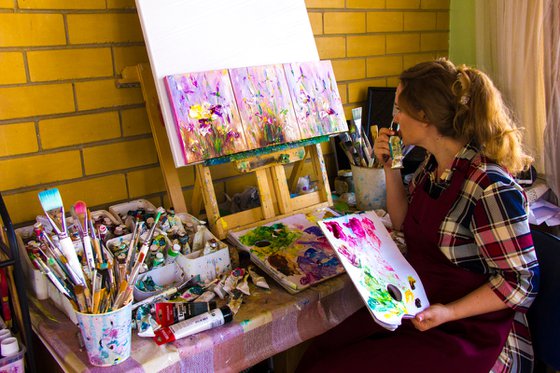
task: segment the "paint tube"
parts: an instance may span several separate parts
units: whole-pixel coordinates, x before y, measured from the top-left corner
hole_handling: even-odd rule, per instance
[[[203,293],[196,299],[192,302],[209,302],[213,299],[214,299],[216,295],[213,291],[208,290]]]
[[[249,273],[245,274],[245,275],[241,281],[239,281],[236,287],[236,289],[247,295],[251,295],[250,292],[248,283]]]
[[[194,334],[220,326],[233,320],[233,314],[231,310],[228,306],[222,306],[224,307],[214,309],[210,311],[180,322],[174,325],[168,327],[164,327],[156,331],[155,334],[154,341],[159,345],[165,344]]]
[[[160,302],[155,304],[155,319],[158,324],[162,326],[169,326],[193,317],[209,311],[216,308],[216,302],[199,302],[195,303],[175,302]]]
[[[252,282],[257,286],[261,288],[270,289],[270,288],[266,280],[263,276],[261,276],[255,271],[255,267],[252,265],[248,266],[248,271],[250,275]]]

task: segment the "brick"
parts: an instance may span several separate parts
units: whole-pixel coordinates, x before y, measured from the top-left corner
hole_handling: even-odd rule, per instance
[[[433,30],[436,28],[436,12],[404,12],[404,31],[410,31]]]
[[[125,176],[121,174],[115,174],[71,183],[62,185],[58,187],[64,199],[70,203],[73,201],[82,200],[86,202],[88,206],[110,205],[120,201],[128,199]]]
[[[107,0],[107,8],[112,9],[132,9],[136,8],[135,1],[133,0]]]
[[[142,42],[143,38],[137,13],[101,13],[99,14],[71,14],[67,15],[67,21],[69,37],[70,44],[98,43],[131,42]]]
[[[367,12],[367,32],[397,32],[403,30],[403,12]]]
[[[15,8],[15,0],[0,0],[0,8],[4,8],[11,9]]]
[[[450,17],[449,12],[438,12],[437,14],[436,25],[436,29],[439,30],[449,30],[449,25]]]
[[[138,198],[145,195],[158,193],[159,192],[166,191],[165,183],[163,177],[162,170],[158,167],[153,167],[155,168],[144,169],[127,173],[127,182],[129,194],[131,198]]]
[[[424,9],[446,9],[446,10],[450,9],[450,0],[421,0],[421,8]]]
[[[386,7],[388,9],[419,9],[420,7],[420,0],[387,0]]]
[[[0,85],[5,84],[10,84],[25,83],[27,79],[25,72],[25,67],[23,58],[23,54],[19,52],[0,52],[0,66],[3,66],[0,70]]]
[[[147,51],[145,46],[129,46],[125,47],[113,47],[113,51],[115,64],[115,73],[120,74],[125,67],[130,66],[136,65],[140,63],[148,63],[149,61]]]
[[[313,34],[314,35],[319,35],[323,34],[323,15],[322,13],[314,12],[308,12],[308,15]]]
[[[105,0],[78,0],[80,1],[72,0],[17,0],[19,8],[24,9],[92,9],[105,9]]]
[[[400,81],[398,77],[388,77],[387,80],[387,87],[397,87],[399,85]]]
[[[108,79],[106,80],[101,80],[75,83],[76,96],[79,110],[86,110],[107,107],[113,107],[117,106],[143,103],[143,99],[140,87],[126,88],[117,88],[114,79]]]
[[[353,80],[358,79],[363,79],[365,76],[365,59],[354,59],[352,60],[333,60],[332,63],[334,73],[337,81]]]
[[[82,48],[78,49],[70,49],[39,51],[31,51],[27,53],[30,77],[32,81],[43,81],[73,79],[96,77],[104,77],[113,75],[111,50],[108,48]]]
[[[75,110],[71,84],[58,84],[54,85],[38,85],[0,88],[0,120],[50,114],[71,112]]]
[[[361,12],[329,12],[324,14],[324,34],[343,34],[362,33],[366,31],[365,13]]]
[[[346,42],[345,37],[340,37],[315,37],[315,40],[319,55],[321,59],[341,58],[346,57]]]
[[[376,57],[368,58],[366,62],[367,64],[367,78],[378,77],[392,75],[399,75],[403,69],[403,65],[402,56],[386,56],[382,57]]]
[[[45,183],[49,183],[81,177],[82,173],[81,160],[79,151],[67,151],[49,154],[43,154],[36,156],[17,158],[0,161],[0,174],[4,176],[0,180],[0,190],[6,190],[31,186]]]
[[[423,33],[421,36],[421,51],[444,50],[448,50],[449,46],[449,32],[439,32],[437,33]]]
[[[351,9],[355,8],[370,9],[374,9],[376,8],[381,9],[385,8],[385,0],[347,0],[346,3],[346,8]]]
[[[148,117],[145,108],[135,108],[121,111],[121,120],[123,135],[124,137],[151,133],[151,129]]]
[[[347,36],[347,51],[348,57],[366,56],[377,55],[381,55],[385,53],[385,35],[365,35],[361,36]]]
[[[306,9],[307,8],[324,8],[322,9],[329,8],[344,8],[345,4],[344,5],[345,0],[305,0]]]
[[[433,54],[429,53],[424,53],[420,54],[421,53],[417,54],[407,55],[403,56],[403,65],[404,63],[403,69],[406,69],[411,67],[421,62],[429,61],[434,60],[435,56]]]
[[[93,147],[83,149],[84,162],[86,174],[89,175],[116,170],[120,170],[140,166],[153,164],[158,162],[157,155],[153,139],[149,138],[133,141],[121,142],[112,144]]]
[[[352,109],[356,107],[356,103],[349,105],[348,104],[343,106],[344,110],[345,116],[347,118],[352,118]]]
[[[34,122],[26,122],[23,123],[0,125],[0,157],[34,152],[38,151],[37,137],[36,134]]]
[[[367,91],[368,87],[385,87],[386,85],[385,79],[381,78],[382,79],[375,79],[363,80],[358,82],[350,83],[348,85],[348,102],[353,103],[364,101],[367,99]],[[352,118],[349,115],[348,118]]]
[[[186,200],[187,209],[190,209],[192,201],[193,189],[182,190],[183,194],[183,198]],[[166,192],[163,196],[163,201],[162,206],[171,207],[172,205],[168,196]],[[189,210],[188,213],[192,215],[192,211]],[[202,209],[204,209],[204,205],[202,203]],[[178,211],[176,212],[180,212],[182,211]]]
[[[39,14],[19,13],[0,13],[0,47],[39,46],[61,45],[66,44],[63,17],[61,14],[47,14],[43,13]]]
[[[84,144],[86,143],[116,138],[120,136],[120,132],[118,112],[103,113],[83,115],[52,119],[42,120],[39,121],[39,129],[42,146],[45,150],[59,147]]]
[[[347,88],[347,84],[339,84],[337,85],[342,104],[347,103],[348,99]]]
[[[406,34],[390,34],[386,36],[387,44],[387,54],[403,53],[418,52],[420,49],[420,35],[416,33],[410,33]]]
[[[39,189],[34,191],[32,191],[14,194],[4,194],[3,198],[13,224],[19,224],[29,222],[27,225],[33,224],[37,215],[45,215],[41,207],[38,197]]]

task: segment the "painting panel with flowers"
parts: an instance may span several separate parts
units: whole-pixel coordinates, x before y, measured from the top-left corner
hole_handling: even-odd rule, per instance
[[[249,148],[255,149],[277,144],[287,143],[302,140],[295,115],[282,65],[281,64],[270,65],[230,69],[230,75],[239,111],[244,125],[246,138]]]
[[[318,61],[314,62],[294,63],[283,64],[293,103],[295,112],[303,138],[309,138],[347,131],[348,129],[340,96],[330,61]]]
[[[233,91],[227,70],[223,69],[214,71],[180,74],[165,77],[165,81],[173,115],[178,132],[180,134],[183,154],[186,164],[191,164],[214,158],[248,150],[239,113],[235,101]]]

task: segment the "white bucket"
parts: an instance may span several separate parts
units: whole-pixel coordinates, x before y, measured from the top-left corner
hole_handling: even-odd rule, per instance
[[[366,211],[378,209],[382,209],[386,210],[386,184],[384,170],[381,168],[372,168],[356,166],[352,165],[351,168],[354,182],[357,207],[360,210]]]

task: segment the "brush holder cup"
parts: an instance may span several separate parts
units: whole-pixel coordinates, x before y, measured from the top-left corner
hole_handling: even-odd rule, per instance
[[[380,209],[386,209],[386,184],[384,170],[381,168],[373,168],[361,167],[352,165],[351,167],[355,190],[356,203],[358,210],[366,211]]]

